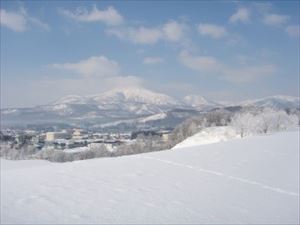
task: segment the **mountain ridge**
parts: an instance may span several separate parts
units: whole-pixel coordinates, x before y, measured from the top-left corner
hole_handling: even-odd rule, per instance
[[[233,104],[226,104],[210,100],[202,96],[192,95],[185,96],[182,100],[160,93],[155,92],[144,88],[118,88],[98,94],[82,96],[78,95],[67,95],[49,104],[26,108],[15,108],[1,109],[1,121],[16,124],[23,122],[28,123],[36,123],[37,121],[52,122],[57,122],[81,124],[113,124],[117,121],[130,121],[122,124],[146,123],[155,123],[157,127],[160,125],[159,121],[165,121],[167,125],[178,123],[185,119],[196,115],[204,111],[235,106],[244,107],[270,107],[278,109],[299,109],[299,97],[278,95],[257,99],[249,100]]]

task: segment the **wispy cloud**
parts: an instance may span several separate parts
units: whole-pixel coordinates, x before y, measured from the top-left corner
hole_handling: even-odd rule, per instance
[[[223,79],[236,83],[242,83],[249,82],[266,77],[272,75],[277,71],[277,67],[273,64],[266,64],[264,65],[251,65],[245,66],[238,68],[233,68],[227,67],[224,71],[223,75]]]
[[[143,64],[158,64],[164,62],[164,59],[160,57],[147,57],[143,59]]]
[[[86,77],[96,76],[99,77],[103,77],[114,76],[119,75],[120,71],[120,68],[118,63],[105,57],[106,56],[93,56],[89,58],[81,60],[81,61],[73,63],[69,63],[55,64],[50,65],[51,68],[59,69],[74,72],[78,74],[82,75]]]
[[[83,22],[102,22],[109,26],[114,26],[122,24],[124,20],[122,15],[113,7],[111,6],[104,10],[99,10],[96,6],[92,6],[94,7],[90,10],[87,9],[82,7],[72,11],[64,9],[59,9],[59,13],[65,16],[78,21]]]
[[[248,9],[244,7],[240,8],[239,8],[236,13],[235,13],[229,18],[229,22],[234,23],[240,22],[245,23],[250,22],[250,13],[249,9]]]
[[[281,26],[287,23],[289,19],[289,16],[277,14],[267,14],[263,17],[263,21],[266,25],[275,26]]]
[[[15,11],[8,11],[4,9],[0,9],[0,21],[1,25],[6,27],[16,32],[23,32],[27,30],[31,26],[36,26],[46,31],[49,31],[50,29],[49,25],[36,18],[29,16],[25,8],[20,8],[19,10]]]
[[[185,51],[181,51],[179,55],[179,61],[185,66],[193,70],[200,71],[210,71],[219,70],[219,69],[221,66],[217,60],[213,57],[207,56],[192,56],[188,51],[184,50]]]
[[[128,38],[135,43],[144,44],[151,44],[155,43],[161,39],[163,38],[163,34],[159,28],[152,28],[140,27],[136,29],[132,28],[129,28],[128,31]],[[126,36],[126,32],[124,35]]]
[[[291,37],[296,37],[296,38],[300,36],[300,26],[298,25],[289,25],[285,30],[287,34]]]
[[[154,44],[162,40],[172,42],[178,42],[183,40],[185,36],[185,32],[187,28],[185,24],[173,20],[159,26],[151,27],[140,26],[138,27],[124,27],[107,29],[106,32],[107,34],[115,36],[120,39],[125,39],[138,44]]]
[[[222,62],[216,58],[211,56],[193,56],[190,52],[186,51],[182,51],[179,55],[178,59],[180,63],[186,67],[195,71],[201,72],[203,74],[208,74],[218,76],[223,80],[226,80],[235,83],[241,83],[250,82],[257,79],[271,75],[275,73],[277,69],[275,65],[271,64],[249,65],[235,66],[231,66]]]
[[[207,24],[201,23],[203,24],[199,24],[198,28],[198,32],[202,35],[204,36],[208,36],[212,38],[217,39],[224,37],[227,35],[227,31],[226,31],[225,27],[219,25],[211,24]]]

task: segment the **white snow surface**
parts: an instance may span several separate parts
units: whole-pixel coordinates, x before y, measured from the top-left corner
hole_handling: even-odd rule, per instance
[[[222,105],[220,104],[207,99],[206,98],[202,96],[193,95],[189,95],[184,97],[184,101],[186,104],[191,106],[195,108],[201,109],[207,107],[216,107]]]
[[[265,136],[252,137],[213,144],[144,154],[112,158],[105,158],[65,163],[53,163],[39,160],[19,161],[1,160],[1,224],[144,224],[281,224],[299,224],[299,131],[294,131]]]
[[[229,126],[219,126],[215,127],[211,127],[205,128],[196,134],[186,139],[180,143],[173,147],[173,149],[178,148],[188,147],[202,145],[210,144],[219,142],[226,141],[237,138],[241,137],[240,136],[236,131],[235,129]]]
[[[168,104],[175,105],[179,104],[176,100],[171,97],[164,94],[158,93],[142,88],[134,87],[136,88],[120,88],[111,90],[101,94],[100,95],[90,96],[93,100],[100,103],[101,104],[105,103],[109,103],[117,101],[134,102],[139,102],[158,105],[166,105]]]
[[[152,121],[165,119],[167,116],[167,114],[165,113],[159,113],[157,114],[156,114],[146,117],[139,119],[138,118],[138,122],[144,123],[147,122]]]

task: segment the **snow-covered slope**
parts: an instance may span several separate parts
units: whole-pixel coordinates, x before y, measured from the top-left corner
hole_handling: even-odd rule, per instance
[[[299,131],[265,136],[253,137],[212,144],[152,153],[114,158],[105,158],[59,164],[42,161],[13,161],[1,160],[1,223],[20,224],[113,224],[212,224],[299,224]]]
[[[202,130],[198,133],[188,138],[182,142],[173,147],[173,149],[178,148],[188,147],[195,146],[204,145],[214,143],[231,140],[237,138],[241,137],[240,136],[236,131],[236,130],[231,127],[227,126],[219,126],[217,127],[209,127]]]
[[[146,122],[160,120],[165,119],[167,117],[167,113],[157,113],[159,114],[155,114],[144,118],[138,119],[138,122],[144,123]]]
[[[239,105],[246,106],[247,106],[268,107],[280,109],[291,108],[300,108],[300,98],[298,97],[287,96],[281,95],[274,95],[276,96],[272,96],[259,99],[252,100],[248,100],[240,103]]]

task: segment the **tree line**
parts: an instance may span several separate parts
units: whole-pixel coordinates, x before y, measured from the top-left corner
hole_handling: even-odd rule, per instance
[[[96,158],[103,157],[113,157],[170,149],[187,138],[197,133],[203,129],[208,127],[223,126],[230,126],[235,129],[241,138],[251,135],[263,134],[286,130],[292,128],[299,126],[299,121],[300,115],[299,110],[289,111],[291,110],[277,110],[269,108],[243,108],[239,110],[233,111],[222,109],[215,110],[208,112],[204,112],[197,116],[188,119],[174,128],[167,140],[163,140],[162,137],[153,134],[147,135],[139,134],[133,142],[117,146],[113,151],[109,149],[103,144],[92,146],[87,150],[73,153],[60,150],[46,148],[41,150],[36,149],[31,145],[26,145],[25,141],[21,148],[13,148],[6,146],[4,141],[1,146],[0,156],[9,159],[43,159],[55,162],[63,162]]]

